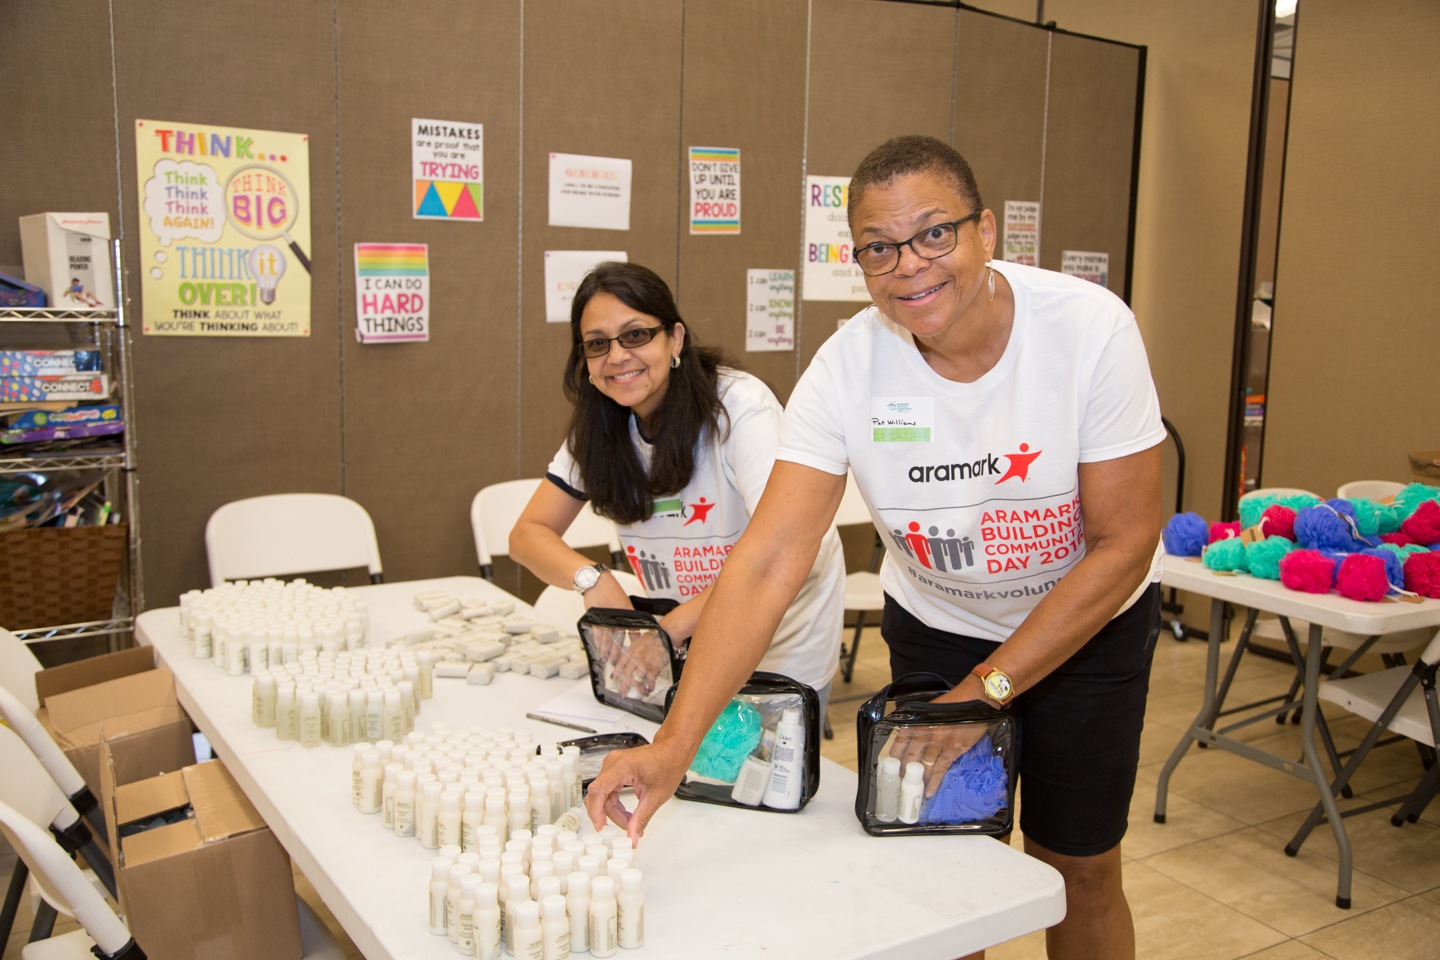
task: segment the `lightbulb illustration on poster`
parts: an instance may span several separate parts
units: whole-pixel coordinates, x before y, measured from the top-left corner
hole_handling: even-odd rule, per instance
[[[153,335],[188,336],[308,336],[310,332],[310,234],[308,136],[302,134],[146,120],[136,120],[137,175],[141,205],[140,227],[142,270],[143,333]]]

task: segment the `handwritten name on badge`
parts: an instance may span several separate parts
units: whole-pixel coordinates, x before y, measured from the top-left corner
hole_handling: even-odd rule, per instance
[[[929,397],[871,397],[871,413],[872,442],[931,442],[934,424],[934,399]]]

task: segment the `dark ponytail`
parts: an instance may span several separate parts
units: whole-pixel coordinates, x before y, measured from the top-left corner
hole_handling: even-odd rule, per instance
[[[696,446],[708,429],[710,437],[718,435],[725,409],[718,393],[718,368],[735,366],[718,347],[701,347],[688,327],[677,367],[670,370],[665,397],[650,419],[653,448],[648,476],[630,436],[631,410],[610,399],[589,382],[587,362],[580,352],[582,314],[589,301],[598,293],[609,293],[630,308],[660,321],[670,336],[681,319],[668,286],[651,270],[632,263],[606,262],[598,265],[578,286],[571,310],[572,350],[565,370],[564,393],[574,407],[567,442],[582,486],[595,512],[624,526],[649,519],[655,499],[679,493],[692,479]]]

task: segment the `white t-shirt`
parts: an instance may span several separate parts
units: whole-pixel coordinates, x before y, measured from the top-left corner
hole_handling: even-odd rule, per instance
[[[1014,289],[1015,315],[1010,339],[999,362],[973,384],[948,381],[929,367],[908,331],[885,318],[873,304],[851,319],[823,345],[791,395],[777,457],[838,475],[850,468],[888,550],[880,576],[885,590],[918,619],[934,629],[996,641],[1006,640],[1044,595],[1084,556],[1077,464],[1119,458],[1153,447],[1166,437],[1142,339],[1133,315],[1120,299],[1092,282],[998,260],[992,263]]]
[[[746,528],[768,481],[780,436],[783,408],[767,386],[749,373],[721,369],[718,390],[729,417],[729,431],[722,444],[706,434],[697,445],[691,482],[678,494],[656,501],[650,520],[618,528],[632,571],[643,583],[647,596],[687,601],[708,587],[718,576],[725,559]],[[797,597],[786,612],[759,669],[779,673],[818,689],[829,683],[837,667],[844,612],[844,559],[838,535],[833,526],[823,539],[819,555]],[[563,444],[547,471],[547,478],[573,497],[586,500],[576,464]],[[652,448],[631,417],[631,436],[643,463],[649,465]]]

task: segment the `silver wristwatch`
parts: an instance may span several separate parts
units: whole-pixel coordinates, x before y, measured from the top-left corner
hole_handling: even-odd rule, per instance
[[[574,574],[573,587],[576,592],[582,595],[597,584],[602,574],[608,571],[608,567],[602,563],[591,565],[583,566]]]

